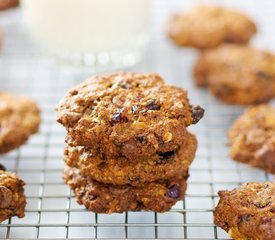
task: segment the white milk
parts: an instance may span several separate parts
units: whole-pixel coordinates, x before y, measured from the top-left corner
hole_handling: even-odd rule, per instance
[[[137,61],[140,56],[144,49],[148,40],[149,13],[150,9],[150,0],[24,0],[23,3],[26,19],[31,31],[39,43],[62,58],[76,58],[81,61],[84,59],[84,64],[113,64],[122,65],[125,57],[133,61],[130,65]]]

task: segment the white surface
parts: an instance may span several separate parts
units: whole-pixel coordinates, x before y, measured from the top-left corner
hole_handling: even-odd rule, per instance
[[[232,161],[228,155],[226,132],[236,117],[244,110],[240,107],[227,106],[216,100],[205,90],[198,89],[193,85],[191,70],[197,54],[193,49],[179,49],[171,44],[165,37],[163,29],[167,16],[173,12],[190,7],[195,1],[165,0],[156,0],[153,13],[151,33],[152,39],[148,54],[144,60],[137,66],[127,70],[142,72],[158,72],[169,82],[188,89],[192,103],[201,104],[206,110],[205,118],[197,125],[189,129],[197,135],[199,142],[199,147],[196,158],[191,167],[189,185],[185,201],[178,202],[171,211],[163,214],[147,213],[136,213],[105,215],[99,215],[89,212],[77,204],[68,187],[62,183],[61,172],[63,164],[62,157],[65,133],[62,127],[55,122],[55,115],[54,108],[61,97],[69,87],[83,81],[90,73],[55,65],[39,56],[36,49],[30,40],[19,10],[0,12],[0,27],[4,29],[5,40],[0,57],[0,86],[2,90],[28,95],[36,99],[42,109],[43,121],[40,133],[32,137],[28,144],[9,154],[1,156],[0,162],[7,166],[9,170],[17,172],[19,176],[25,179],[28,205],[26,211],[26,217],[22,219],[13,218],[0,224],[0,238],[25,238],[29,239],[40,238],[126,238],[152,238],[156,237],[170,239],[174,238],[221,239],[228,238],[224,232],[213,225],[213,210],[217,201],[217,191],[224,189],[230,189],[245,181],[261,181],[274,178],[263,172]],[[217,1],[238,7],[252,16],[258,22],[259,33],[253,41],[255,45],[274,49],[275,36],[274,32],[275,18],[273,13],[274,1],[231,1]]]

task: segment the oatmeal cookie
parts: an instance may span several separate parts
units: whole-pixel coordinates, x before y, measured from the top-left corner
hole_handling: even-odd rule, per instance
[[[176,44],[180,46],[187,46],[202,49],[213,48],[225,42],[229,42],[242,44],[246,44],[256,32],[256,25],[250,18],[239,12],[233,9],[216,6],[200,6],[188,12],[180,14],[176,14],[171,17],[168,23],[167,30],[168,37]]]
[[[257,167],[263,169],[268,172],[275,174],[275,108],[267,105],[259,105],[247,109],[244,114],[237,119],[231,128],[228,133],[230,148],[230,152],[231,156],[234,160],[249,164],[254,167]]]
[[[122,185],[129,184],[134,186],[138,186],[142,183],[155,181],[161,179],[168,179],[179,174],[185,170],[187,170],[194,158],[197,146],[197,142],[195,136],[187,132],[185,136],[185,141],[178,151],[159,153],[153,157],[147,160],[130,160],[122,157],[107,159],[95,154],[92,150],[86,149],[83,147],[67,147],[65,151],[64,158],[67,165],[80,169],[81,174],[91,177],[99,182],[117,185]]]
[[[169,180],[164,180],[156,182],[146,183],[137,186],[123,185],[119,186],[100,183],[89,177],[81,175],[79,171],[75,168],[65,167],[64,174],[64,179],[74,192],[79,204],[83,204],[88,210],[99,213],[113,213],[115,212],[120,213],[126,211],[138,211],[143,210],[150,211],[163,212],[167,211],[179,200],[183,199],[186,188],[186,181],[189,173],[185,172]]]
[[[184,138],[185,128],[191,124],[197,123],[203,115],[204,110],[198,106],[190,106],[186,91],[174,86],[165,84],[163,80],[159,75],[155,74],[121,73],[110,74],[93,77],[81,84],[69,90],[57,108],[58,114],[57,120],[66,127],[68,133],[66,139],[67,143],[71,146],[84,146],[95,149],[103,153],[109,158],[123,156],[129,159],[145,159],[160,152],[166,152],[173,151],[183,144]]]
[[[20,179],[13,173],[8,172],[1,170],[0,171],[0,222],[2,222],[7,219],[13,216],[16,216],[20,218],[24,217],[24,212],[26,203],[26,199],[24,193],[24,185],[25,185],[24,181]]]
[[[257,49],[247,46],[228,44],[224,44],[215,49],[206,50],[206,51],[202,53],[194,67],[194,76],[198,86],[208,86],[211,92],[218,98],[227,103],[244,105],[264,103],[268,101],[275,96],[275,56],[267,51]]]
[[[9,151],[18,147],[26,142],[30,135],[36,133],[38,130],[40,122],[40,112],[36,103],[28,98],[11,95],[6,93],[0,92],[0,153],[5,153]]]
[[[9,8],[15,7],[19,5],[19,0],[0,0],[0,10],[5,10]]]
[[[220,200],[214,214],[215,218],[215,224],[228,232],[231,237],[237,240],[275,240],[275,182],[258,183],[252,182],[244,184],[240,187],[230,191],[219,191]]]

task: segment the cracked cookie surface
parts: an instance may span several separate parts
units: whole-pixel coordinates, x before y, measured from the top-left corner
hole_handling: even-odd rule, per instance
[[[254,23],[250,18],[239,12],[233,9],[216,6],[200,6],[188,12],[180,14],[176,14],[171,17],[168,23],[167,29],[167,33],[170,39],[179,46],[188,46],[202,49],[213,48],[225,42],[229,42],[242,44],[246,44],[256,32],[256,27]]]
[[[247,46],[229,44],[225,44],[213,49],[209,49],[202,53],[194,67],[194,71],[193,71],[196,83],[199,86],[208,86],[212,94],[227,103],[244,105],[264,103],[275,97],[275,55],[274,55],[267,51],[254,48]]]
[[[184,141],[185,128],[192,124],[196,124],[203,115],[203,109],[198,106],[191,106],[187,96],[187,92],[180,88],[166,84],[160,76],[156,74],[118,73],[110,74],[92,77],[83,83],[69,90],[57,107],[58,115],[58,121],[65,126],[68,132],[66,139],[67,143],[71,146],[83,146],[95,149],[99,152],[105,154],[107,158],[118,157],[122,156],[131,159],[146,159],[160,152],[176,151]]]
[[[231,237],[237,240],[271,240],[275,239],[275,182],[270,182],[258,183],[253,182],[244,184],[240,187],[229,191],[220,191],[219,193],[220,199],[214,213],[215,219],[215,224],[222,228],[229,233]]]
[[[24,193],[24,185],[25,185],[24,181],[20,179],[13,173],[0,170],[0,222],[2,222],[7,219],[13,216],[16,216],[20,218],[24,217],[24,212],[26,203],[26,199]]]
[[[236,120],[231,128],[228,133],[230,149],[231,156],[234,160],[249,164],[249,165],[263,169],[268,172],[275,174],[275,108],[268,105],[260,105],[258,106],[251,107],[245,111],[245,113]]]
[[[34,101],[29,99],[25,97],[13,95],[2,92],[0,92],[0,153],[5,153],[18,147],[26,142],[31,134],[37,133],[39,127],[40,121],[40,113],[39,109],[37,105]]]

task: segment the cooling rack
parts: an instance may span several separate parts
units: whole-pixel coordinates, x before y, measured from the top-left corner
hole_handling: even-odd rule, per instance
[[[185,200],[177,203],[169,212],[160,214],[151,212],[132,212],[108,215],[102,214],[95,214],[87,211],[76,203],[75,198],[69,188],[62,182],[63,152],[65,131],[55,121],[55,114],[54,107],[68,88],[80,82],[92,73],[86,71],[57,65],[41,57],[32,42],[25,26],[20,9],[0,12],[0,27],[4,30],[5,40],[0,57],[0,82],[1,90],[28,95],[38,102],[42,111],[42,123],[39,134],[32,137],[28,143],[19,149],[1,157],[0,160],[10,171],[14,171],[26,181],[26,190],[27,200],[26,215],[24,219],[12,218],[0,224],[0,239],[158,239],[229,239],[225,232],[213,225],[213,210],[218,200],[217,191],[223,189],[230,189],[246,181],[264,181],[273,178],[262,171],[245,166],[232,161],[228,156],[226,132],[236,117],[242,113],[243,109],[235,106],[227,106],[215,100],[206,90],[196,89],[192,83],[191,69],[197,55],[196,51],[188,49],[179,49],[173,46],[165,37],[163,29],[166,18],[171,12],[190,7],[193,1],[157,0],[153,4],[151,30],[151,43],[146,57],[138,66],[126,70],[141,72],[158,72],[169,82],[188,89],[191,101],[196,104],[201,104],[206,110],[205,118],[196,126],[189,129],[198,136],[199,146],[196,158],[191,168],[188,188]],[[260,35],[253,40],[255,45],[273,48],[275,18],[272,11],[275,2],[271,1],[217,1],[221,3],[236,6],[252,15],[257,21],[260,28]]]

